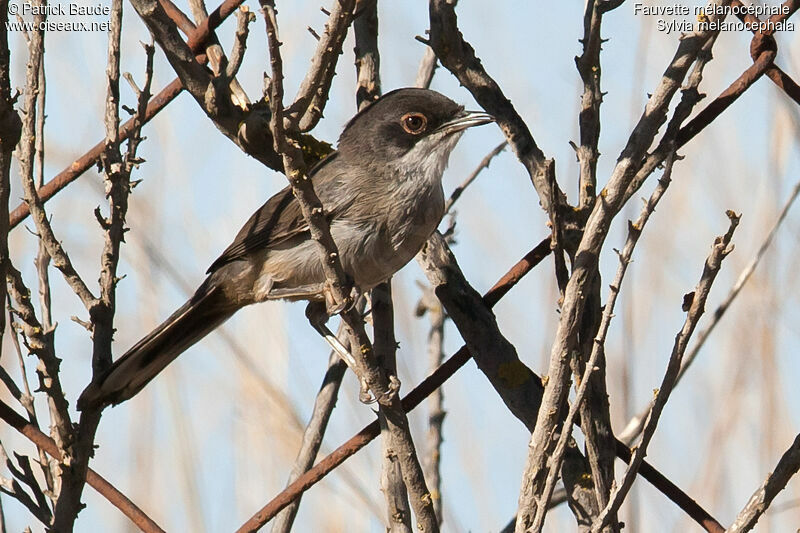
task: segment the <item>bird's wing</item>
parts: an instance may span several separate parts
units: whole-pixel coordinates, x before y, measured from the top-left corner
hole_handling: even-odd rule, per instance
[[[291,187],[287,186],[273,196],[260,208],[254,213],[238,233],[234,240],[212,264],[206,272],[211,273],[226,264],[246,256],[254,251],[272,248],[292,238],[310,231],[303,216],[299,204],[293,194]],[[329,185],[321,181],[337,180],[335,173],[317,174],[322,167],[331,163],[337,157],[337,152],[333,152],[314,166],[308,173],[315,187]],[[340,204],[330,209],[325,206],[327,216],[330,220],[346,205]]]

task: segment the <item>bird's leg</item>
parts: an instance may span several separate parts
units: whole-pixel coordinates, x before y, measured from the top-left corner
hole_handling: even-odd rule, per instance
[[[309,321],[314,328],[326,341],[338,356],[343,360],[359,379],[360,387],[360,398],[363,403],[372,403],[376,400],[370,393],[366,381],[358,372],[355,358],[327,326],[326,323],[329,317],[326,303],[318,301],[310,301],[306,308],[306,315]]]

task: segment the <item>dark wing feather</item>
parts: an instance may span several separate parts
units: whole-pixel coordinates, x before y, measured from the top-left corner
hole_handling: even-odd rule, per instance
[[[294,196],[290,187],[286,187],[274,195],[260,208],[254,213],[238,233],[234,240],[212,264],[206,272],[211,273],[226,264],[241,258],[255,250],[264,249],[276,246],[289,239],[308,231],[308,227],[303,217],[299,204]],[[312,178],[324,166],[336,157],[337,152],[333,152],[315,165],[307,174]]]

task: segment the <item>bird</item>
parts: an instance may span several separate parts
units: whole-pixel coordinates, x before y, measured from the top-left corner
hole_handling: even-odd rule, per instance
[[[402,88],[387,93],[360,110],[346,124],[338,140],[337,148],[307,172],[326,215],[344,272],[361,293],[389,279],[417,254],[445,216],[442,176],[454,148],[465,129],[495,121],[484,112],[470,111],[436,91],[418,88]],[[116,405],[133,397],[178,356],[247,305],[270,300],[325,302],[327,285],[319,254],[291,187],[286,187],[267,200],[247,221],[230,244],[207,270],[207,277],[186,303],[126,352],[86,387],[78,401],[78,410]]]

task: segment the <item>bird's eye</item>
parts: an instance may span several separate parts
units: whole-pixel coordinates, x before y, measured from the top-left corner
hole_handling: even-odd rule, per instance
[[[423,132],[427,125],[427,119],[422,113],[408,113],[401,118],[401,125],[405,131],[411,134],[417,135]]]

